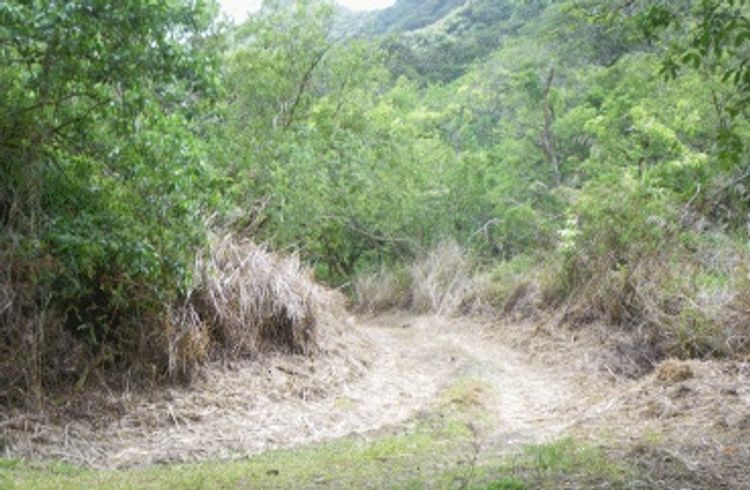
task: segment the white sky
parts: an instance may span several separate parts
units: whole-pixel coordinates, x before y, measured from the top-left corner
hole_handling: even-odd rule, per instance
[[[227,14],[236,21],[240,21],[244,20],[248,13],[257,10],[260,6],[263,0],[219,0],[223,12]],[[336,2],[352,10],[373,10],[387,7],[395,3],[395,0],[336,0]]]

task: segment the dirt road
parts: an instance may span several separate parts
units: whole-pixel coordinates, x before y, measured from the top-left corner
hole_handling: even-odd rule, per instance
[[[448,319],[395,314],[374,319],[349,321],[347,340],[319,359],[272,357],[260,361],[213,367],[190,389],[173,389],[148,397],[136,394],[118,401],[118,409],[105,417],[99,415],[68,420],[63,424],[47,420],[17,420],[16,424],[25,424],[25,431],[17,432],[9,451],[12,456],[53,458],[96,467],[130,467],[161,463],[244,457],[277,448],[287,448],[402,424],[435,401],[438,391],[462,378],[484,383],[486,410],[495,415],[485,438],[495,446],[522,444],[552,439],[577,420],[608,400],[609,392],[603,380],[560,365],[550,367],[534,361],[525,353],[508,347],[497,329],[473,319]]]

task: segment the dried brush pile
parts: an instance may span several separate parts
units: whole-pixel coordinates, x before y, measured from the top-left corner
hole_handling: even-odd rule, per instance
[[[112,387],[127,387],[174,381],[188,381],[203,363],[213,360],[251,358],[270,351],[292,354],[310,355],[318,351],[317,333],[320,316],[339,304],[332,293],[315,284],[309,271],[296,256],[279,256],[258,245],[230,234],[213,238],[207,252],[196,260],[194,286],[179,304],[164,305],[160,313],[151,311],[138,317],[135,311],[130,322],[113,328],[113,335],[93,346],[70,331],[61,319],[63,313],[41,305],[28,295],[18,268],[2,268],[0,278],[0,405],[39,404],[51,394],[63,395],[79,392],[94,382]]]
[[[214,240],[210,253],[199,261],[197,268],[200,274],[200,283],[191,296],[192,306],[208,327],[211,340],[221,351],[230,356],[251,355],[266,351],[273,350],[296,354],[311,354],[316,350],[315,329],[318,316],[329,300],[323,289],[314,282],[310,270],[304,267],[296,256],[281,257],[248,240],[240,241],[228,235]]]
[[[228,234],[212,238],[209,251],[197,259],[196,268],[197,281],[186,302],[170,310],[168,372],[171,378],[190,378],[200,364],[208,360],[246,358],[273,351],[289,354],[311,355],[318,351],[317,328],[320,316],[327,310],[336,306],[333,295],[314,282],[311,271],[302,264],[296,255],[280,256],[251,241]]]
[[[186,302],[170,310],[170,324],[174,326],[169,336],[168,370],[170,377],[190,378],[199,365],[208,360],[246,358],[273,351],[289,354],[311,355],[318,351],[317,328],[320,317],[328,310],[337,306],[333,294],[315,283],[311,271],[302,264],[296,255],[282,257],[251,241],[227,234],[212,238],[209,251],[197,259],[196,268],[197,281]]]

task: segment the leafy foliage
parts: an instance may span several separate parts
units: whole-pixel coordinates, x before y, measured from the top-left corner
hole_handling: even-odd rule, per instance
[[[118,355],[142,341],[133,329],[160,322],[167,309],[189,282],[194,253],[203,241],[202,213],[212,202],[213,175],[206,158],[206,145],[198,138],[199,119],[209,107],[210,99],[217,96],[219,70],[212,21],[216,8],[203,3],[173,2],[9,2],[0,4],[0,120],[0,219],[6,232],[0,239],[2,280],[27,293],[15,295],[2,313],[5,338],[18,339],[31,334],[22,321],[52,311],[73,335],[87,341],[92,351],[101,352],[106,345],[118,345]]]
[[[615,22],[623,6],[588,2],[504,2],[499,6],[477,0],[450,7],[441,3],[413,11],[420,23],[406,26],[388,23],[392,32],[420,29],[398,37],[364,37],[345,47],[330,38],[335,11],[314,3],[272,4],[241,28],[246,40],[230,57],[229,79],[241,82],[229,88],[236,95],[228,109],[232,126],[233,159],[243,161],[238,187],[249,189],[243,209],[256,209],[263,204],[260,234],[280,245],[301,248],[325,276],[343,278],[371,262],[416,255],[448,235],[490,254],[508,257],[537,248],[556,249],[561,232],[589,193],[631,179],[649,196],[670,195],[669,201],[711,204],[702,199],[722,174],[734,175],[741,164],[711,165],[723,161],[724,113],[716,107],[733,89],[719,73],[686,74],[667,86],[658,79],[660,53],[669,53],[644,36],[653,9],[628,4],[626,13],[634,22]],[[449,46],[460,46],[461,56],[450,61],[439,56]],[[397,14],[405,4],[372,16],[382,20]],[[289,123],[288,108],[295,108],[295,120]],[[674,11],[686,14],[692,10],[682,5]],[[267,82],[247,85],[249,79]]]
[[[440,243],[455,242],[485,264],[535,257],[548,264],[562,264],[546,297],[552,304],[571,304],[589,284],[603,285],[591,298],[602,315],[626,304],[629,314],[608,317],[622,323],[651,317],[634,313],[661,311],[672,332],[718,323],[698,297],[700,288],[670,274],[638,284],[640,271],[656,263],[690,264],[691,277],[724,277],[738,292],[730,304],[742,305],[740,280],[703,259],[705,235],[716,232],[735,245],[722,248],[739,257],[748,236],[750,162],[744,151],[750,131],[746,116],[750,84],[748,8],[744,0],[657,1],[530,0],[402,1],[384,11],[345,18],[331,3],[315,0],[269,1],[243,24],[223,29],[213,21],[218,8],[212,3],[180,1],[151,2],[11,1],[0,3],[0,159],[0,325],[7,353],[54,323],[85,346],[92,361],[121,365],[125,355],[149,344],[154,330],[169,324],[169,309],[182,303],[192,281],[195,258],[205,245],[205,221],[281,249],[298,251],[324,281],[346,285],[360,273],[375,270],[409,270],[403,263],[429,254]],[[655,306],[633,299],[639,291],[671,290]],[[715,351],[686,339],[683,351],[702,354]],[[54,354],[43,352],[29,362],[37,366]],[[503,298],[518,298],[501,287]],[[383,294],[385,303],[403,304]]]

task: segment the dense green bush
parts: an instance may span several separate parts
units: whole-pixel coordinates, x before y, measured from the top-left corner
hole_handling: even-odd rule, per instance
[[[203,3],[83,2],[9,2],[0,4],[0,130],[0,220],[5,231],[0,239],[0,280],[13,291],[0,313],[3,363],[2,381],[37,391],[55,385],[55,357],[46,353],[61,347],[45,345],[60,340],[52,334],[64,326],[65,334],[85,343],[87,353],[72,350],[66,354],[126,366],[153,342],[157,342],[170,308],[190,283],[194,257],[204,241],[203,220],[207,206],[215,203],[215,175],[207,163],[205,145],[199,138],[198,115],[205,116],[218,86],[213,19],[215,8]],[[85,377],[79,361],[71,361],[74,370]]]

